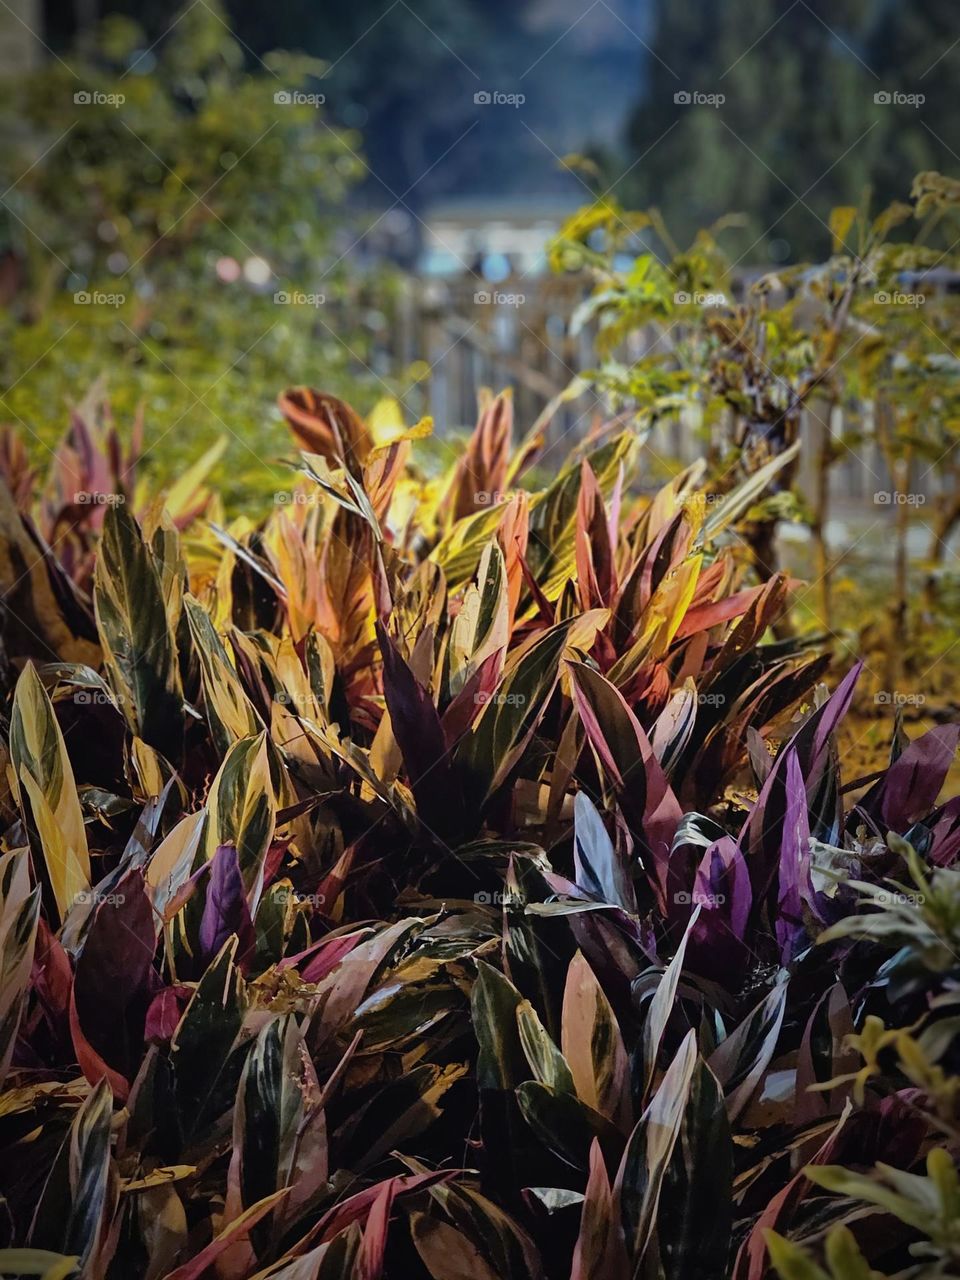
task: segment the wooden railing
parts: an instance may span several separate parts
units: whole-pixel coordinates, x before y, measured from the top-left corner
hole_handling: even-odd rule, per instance
[[[468,276],[452,279],[407,279],[394,300],[374,342],[373,367],[378,375],[399,385],[409,411],[432,414],[439,432],[457,432],[474,424],[478,392],[481,387],[514,388],[518,430],[524,432],[552,399],[577,375],[595,367],[594,335],[589,327],[575,337],[570,334],[570,317],[588,292],[588,284],[572,277],[541,276],[510,279],[495,286]],[[842,409],[815,401],[803,413],[801,423],[803,445],[796,480],[801,495],[811,501],[816,487],[816,461],[828,429],[838,456],[830,471],[829,488],[832,510],[857,512],[884,504],[877,496],[895,489],[873,434],[873,407],[868,403]],[[702,457],[709,444],[694,411],[687,411],[659,424],[649,439],[649,483],[658,483],[672,466]],[[605,406],[590,390],[559,409],[551,422],[548,441],[557,464]],[[941,482],[938,468],[918,463],[910,476],[911,489],[922,503],[933,499]],[[634,358],[664,337],[652,326],[632,339]],[[953,285],[944,278],[927,289],[928,294]]]

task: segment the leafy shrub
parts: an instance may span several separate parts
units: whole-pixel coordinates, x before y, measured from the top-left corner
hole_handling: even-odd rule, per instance
[[[710,492],[722,494],[773,456],[794,453],[743,529],[762,574],[778,567],[777,521],[808,523],[815,579],[804,595],[816,627],[849,632],[864,657],[873,656],[887,689],[897,688],[906,673],[925,677],[943,653],[945,632],[952,634],[956,578],[953,545],[960,518],[960,454],[957,344],[960,314],[954,290],[960,183],[933,171],[915,177],[908,203],[898,201],[873,215],[868,202],[834,209],[829,218],[830,252],[826,260],[788,265],[750,277],[728,246],[739,219],[731,216],[700,232],[686,248],[677,246],[658,211],[629,212],[607,197],[571,217],[551,246],[553,268],[586,275],[593,287],[572,321],[595,326],[598,366],[589,377],[614,403],[641,409],[652,425],[666,424],[651,461],[670,464],[670,429],[679,414],[701,431]],[[852,546],[828,546],[827,531],[844,488],[835,468],[858,454],[867,491],[863,527]],[[845,562],[859,543],[863,562],[856,574],[841,578]],[[795,490],[801,446],[807,462],[803,498]],[[928,542],[923,557],[911,552],[910,527]],[[889,564],[874,551],[889,535]],[[876,596],[886,601],[886,626]]]
[[[104,502],[93,572],[63,564],[7,446],[2,516],[7,714],[0,897],[0,1268],[4,1273],[154,1278],[613,1277],[818,1276],[822,1239],[832,1275],[945,1274],[956,1259],[955,907],[958,801],[936,804],[959,737],[952,725],[894,745],[890,765],[871,780],[842,780],[835,733],[853,695],[856,667],[827,694],[823,656],[770,634],[792,583],[751,581],[736,528],[783,463],[778,459],[709,504],[692,467],[648,500],[630,496],[638,437],[598,430],[538,492],[519,486],[545,449],[538,429],[514,447],[511,397],[487,397],[468,447],[442,481],[424,479],[410,457],[428,422],[408,429],[388,403],[365,419],[334,397],[296,387],[279,404],[302,448],[300,478],[264,524],[177,522],[154,500]]]

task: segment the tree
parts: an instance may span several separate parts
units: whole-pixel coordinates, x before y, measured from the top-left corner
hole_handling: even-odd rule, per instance
[[[107,372],[116,410],[125,417],[146,399],[156,439],[170,431],[164,451],[182,461],[184,434],[196,452],[216,434],[233,432],[231,484],[242,488],[245,471],[283,448],[283,428],[267,426],[274,396],[286,383],[322,375],[328,385],[346,376],[350,348],[363,354],[362,338],[342,331],[331,310],[339,288],[333,266],[343,250],[333,239],[347,192],[363,173],[358,137],[330,127],[308,82],[318,65],[302,55],[269,54],[255,71],[245,69],[245,53],[214,5],[190,5],[154,48],[133,21],[116,15],[103,23],[89,49],[49,61],[39,70],[6,87],[1,109],[5,135],[16,140],[2,164],[6,307],[2,316],[4,413],[46,438],[61,428],[64,402],[79,399],[96,375]],[[317,304],[277,305],[274,295],[301,296]]]
[[[870,185],[879,204],[902,194],[909,174],[925,169],[950,167],[950,149],[925,128],[928,115],[935,131],[949,143],[956,109],[948,88],[950,56],[925,79],[923,72],[948,45],[946,6],[924,6],[915,0],[893,8],[855,0],[830,5],[821,0],[786,7],[775,0],[733,0],[719,7],[659,4],[652,55],[646,59],[644,88],[628,129],[628,159],[642,156],[619,193],[627,204],[658,205],[683,241],[730,209],[749,213],[734,254],[763,264],[820,256],[829,249],[828,212],[837,205],[856,203]],[[675,103],[677,92],[724,96],[719,106]],[[883,93],[927,96],[920,108],[908,101],[875,101]]]

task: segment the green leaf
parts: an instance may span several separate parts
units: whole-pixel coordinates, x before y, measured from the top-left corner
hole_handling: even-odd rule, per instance
[[[31,889],[27,851],[23,850],[0,856],[0,1086],[9,1068],[30,978],[40,911],[40,886]]]
[[[229,844],[237,847],[238,863],[251,906],[254,912],[262,890],[265,858],[274,834],[276,819],[276,803],[271,776],[266,731],[256,736],[238,740],[230,747],[210,789],[207,804],[210,816],[207,833],[207,858],[212,857],[219,846]]]
[[[658,1236],[666,1280],[698,1280],[726,1274],[732,1227],[733,1187],[733,1142],[722,1090],[706,1064],[698,1058],[692,1079],[680,1134],[667,1170],[658,1217]]]
[[[245,1009],[245,996],[242,979],[234,962],[237,940],[235,936],[229,939],[204,974],[182,1016],[171,1041],[171,1060],[175,1074],[178,1112],[181,1130],[185,1136],[191,1135],[203,1118],[227,1072],[227,1061],[239,1034]]]
[[[78,1273],[80,1262],[79,1256],[65,1257],[61,1254],[39,1249],[23,1248],[0,1249],[0,1274],[39,1276],[44,1280],[67,1280]]]
[[[473,985],[471,1001],[473,1027],[478,1043],[476,1076],[478,1089],[511,1090],[529,1076],[521,1043],[517,1015],[522,1000],[520,994],[503,974],[483,961],[478,961],[478,977]]]
[[[433,1280],[503,1280],[502,1276],[490,1266],[478,1247],[454,1227],[420,1213],[413,1213],[411,1217],[411,1230],[415,1246],[420,1258]]]
[[[164,592],[158,568],[137,524],[121,505],[112,505],[107,509],[95,572],[94,601],[97,624],[109,679],[131,731],[173,761],[180,758],[183,732],[183,701],[175,637],[169,623]]]
[[[604,1117],[579,1100],[573,1092],[556,1090],[535,1080],[527,1080],[517,1090],[517,1097],[523,1117],[546,1147],[566,1163],[577,1169],[587,1170],[592,1142],[598,1139],[607,1159],[617,1160],[623,1149],[623,1135]]]
[[[44,866],[60,917],[65,917],[77,894],[90,889],[91,872],[85,828],[72,768],[52,705],[32,663],[27,663],[17,682],[11,716],[9,741],[12,770],[37,866]]]
[[[831,1280],[830,1276],[811,1259],[802,1249],[774,1231],[766,1229],[764,1236],[772,1263],[782,1280]]]
[[[43,1190],[31,1231],[31,1243],[53,1247],[59,1253],[79,1256],[83,1269],[91,1259],[99,1242],[107,1200],[113,1097],[107,1081],[102,1079],[91,1091],[75,1115]]]
[[[517,1006],[516,1017],[522,1048],[534,1077],[541,1083],[558,1092],[575,1093],[574,1081],[569,1067],[562,1054],[550,1038],[530,1002],[525,1000]]]
[[[264,1026],[245,1061],[237,1093],[233,1124],[233,1153],[229,1177],[226,1221],[279,1189],[290,1188],[291,1193],[274,1213],[274,1233],[324,1186],[327,1176],[327,1147],[325,1117],[320,1102],[321,1093],[317,1077],[294,1016],[287,1015]],[[253,1241],[264,1243],[270,1235],[266,1221],[253,1228]]]
[[[458,745],[454,760],[463,770],[471,809],[480,811],[517,764],[535,731],[558,680],[560,657],[574,622],[566,621],[547,630],[510,666],[473,727]]]
[[[615,1189],[620,1198],[625,1234],[636,1272],[644,1258],[656,1221],[662,1186],[688,1104],[697,1058],[696,1034],[690,1030],[630,1138],[617,1174]]]
[[[563,998],[561,1046],[573,1078],[577,1095],[588,1106],[604,1115],[619,1128],[628,1129],[630,1125],[630,1068],[621,1032],[612,1008],[591,967],[579,950],[569,965]]]
[[[184,599],[184,606],[195,651],[199,660],[201,681],[207,718],[219,754],[224,755],[237,739],[254,736],[261,730],[262,724],[247,696],[207,613],[195,598],[188,594]]]

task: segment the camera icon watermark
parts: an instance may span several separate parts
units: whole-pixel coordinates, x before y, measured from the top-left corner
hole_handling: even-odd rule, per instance
[[[899,491],[876,491],[873,496],[874,505],[905,506],[922,506],[926,504],[927,498],[923,493],[911,493]]]
[[[88,105],[109,106],[115,108],[121,107],[126,101],[126,95],[119,93],[106,93],[94,90],[80,90],[73,93],[73,101],[75,105]]]
[[[111,697],[106,691],[99,689],[82,688],[76,690],[72,699],[75,705],[82,706],[109,706],[122,704],[123,698],[119,695],[115,698]]]
[[[82,890],[73,897],[73,905],[87,905],[91,906],[110,905],[123,905],[126,900],[126,895],[121,893],[104,893],[94,890]]]
[[[324,294],[318,293],[309,293],[298,290],[289,291],[281,290],[274,293],[273,300],[275,305],[309,306],[318,307],[325,305],[326,299]]]
[[[873,100],[875,105],[904,105],[917,108],[923,105],[926,99],[924,94],[914,93],[906,93],[895,90],[891,91],[883,90],[874,93]]]
[[[474,694],[474,704],[483,706],[492,703],[498,705],[504,705],[521,707],[525,705],[527,700],[525,695],[513,693],[486,693],[481,691]]]
[[[730,305],[729,299],[723,292],[712,292],[708,293],[698,292],[677,291],[673,296],[674,304],[678,306],[694,305],[706,308],[726,307]]]
[[[296,90],[279,90],[274,92],[273,97],[274,104],[279,105],[308,106],[317,108],[326,104],[326,96],[321,93],[307,93]]]
[[[282,888],[275,895],[276,901],[282,905],[292,904],[297,905],[305,905],[311,907],[323,907],[326,902],[326,895],[319,893],[303,893],[291,888]]]
[[[881,690],[874,695],[874,704],[879,705],[899,707],[916,706],[923,706],[926,701],[926,696],[919,693],[905,693],[898,691]]]
[[[527,297],[521,293],[510,293],[494,290],[479,290],[474,293],[474,304],[484,306],[500,306],[518,308],[524,306]]]
[[[122,293],[109,293],[95,290],[91,291],[82,290],[73,293],[73,301],[75,305],[84,305],[107,306],[115,308],[123,306],[126,301],[126,295]]]
[[[87,506],[123,506],[126,502],[126,498],[123,494],[94,491],[76,491],[73,496],[74,505]]]
[[[676,905],[684,905],[703,906],[707,908],[713,908],[723,905],[726,901],[726,895],[719,893],[709,893],[705,891],[696,889],[690,892],[680,890],[673,895],[673,900]]]
[[[317,493],[297,491],[277,491],[273,496],[274,506],[307,506],[312,507],[320,504],[322,498]]]
[[[482,890],[473,895],[473,900],[477,905],[512,906],[525,906],[526,899],[523,895],[506,891],[489,892]]]
[[[879,291],[874,294],[874,303],[880,305],[910,306],[916,308],[924,305],[926,301],[925,295],[921,293],[904,293],[897,291],[892,292],[884,291]]]
[[[681,90],[674,92],[673,101],[677,105],[709,106],[717,109],[724,104],[727,98],[721,93],[704,93],[697,91]]]
[[[473,93],[473,101],[475,105],[511,106],[517,108],[525,104],[526,96],[522,93],[508,93],[496,90],[483,90]]]

